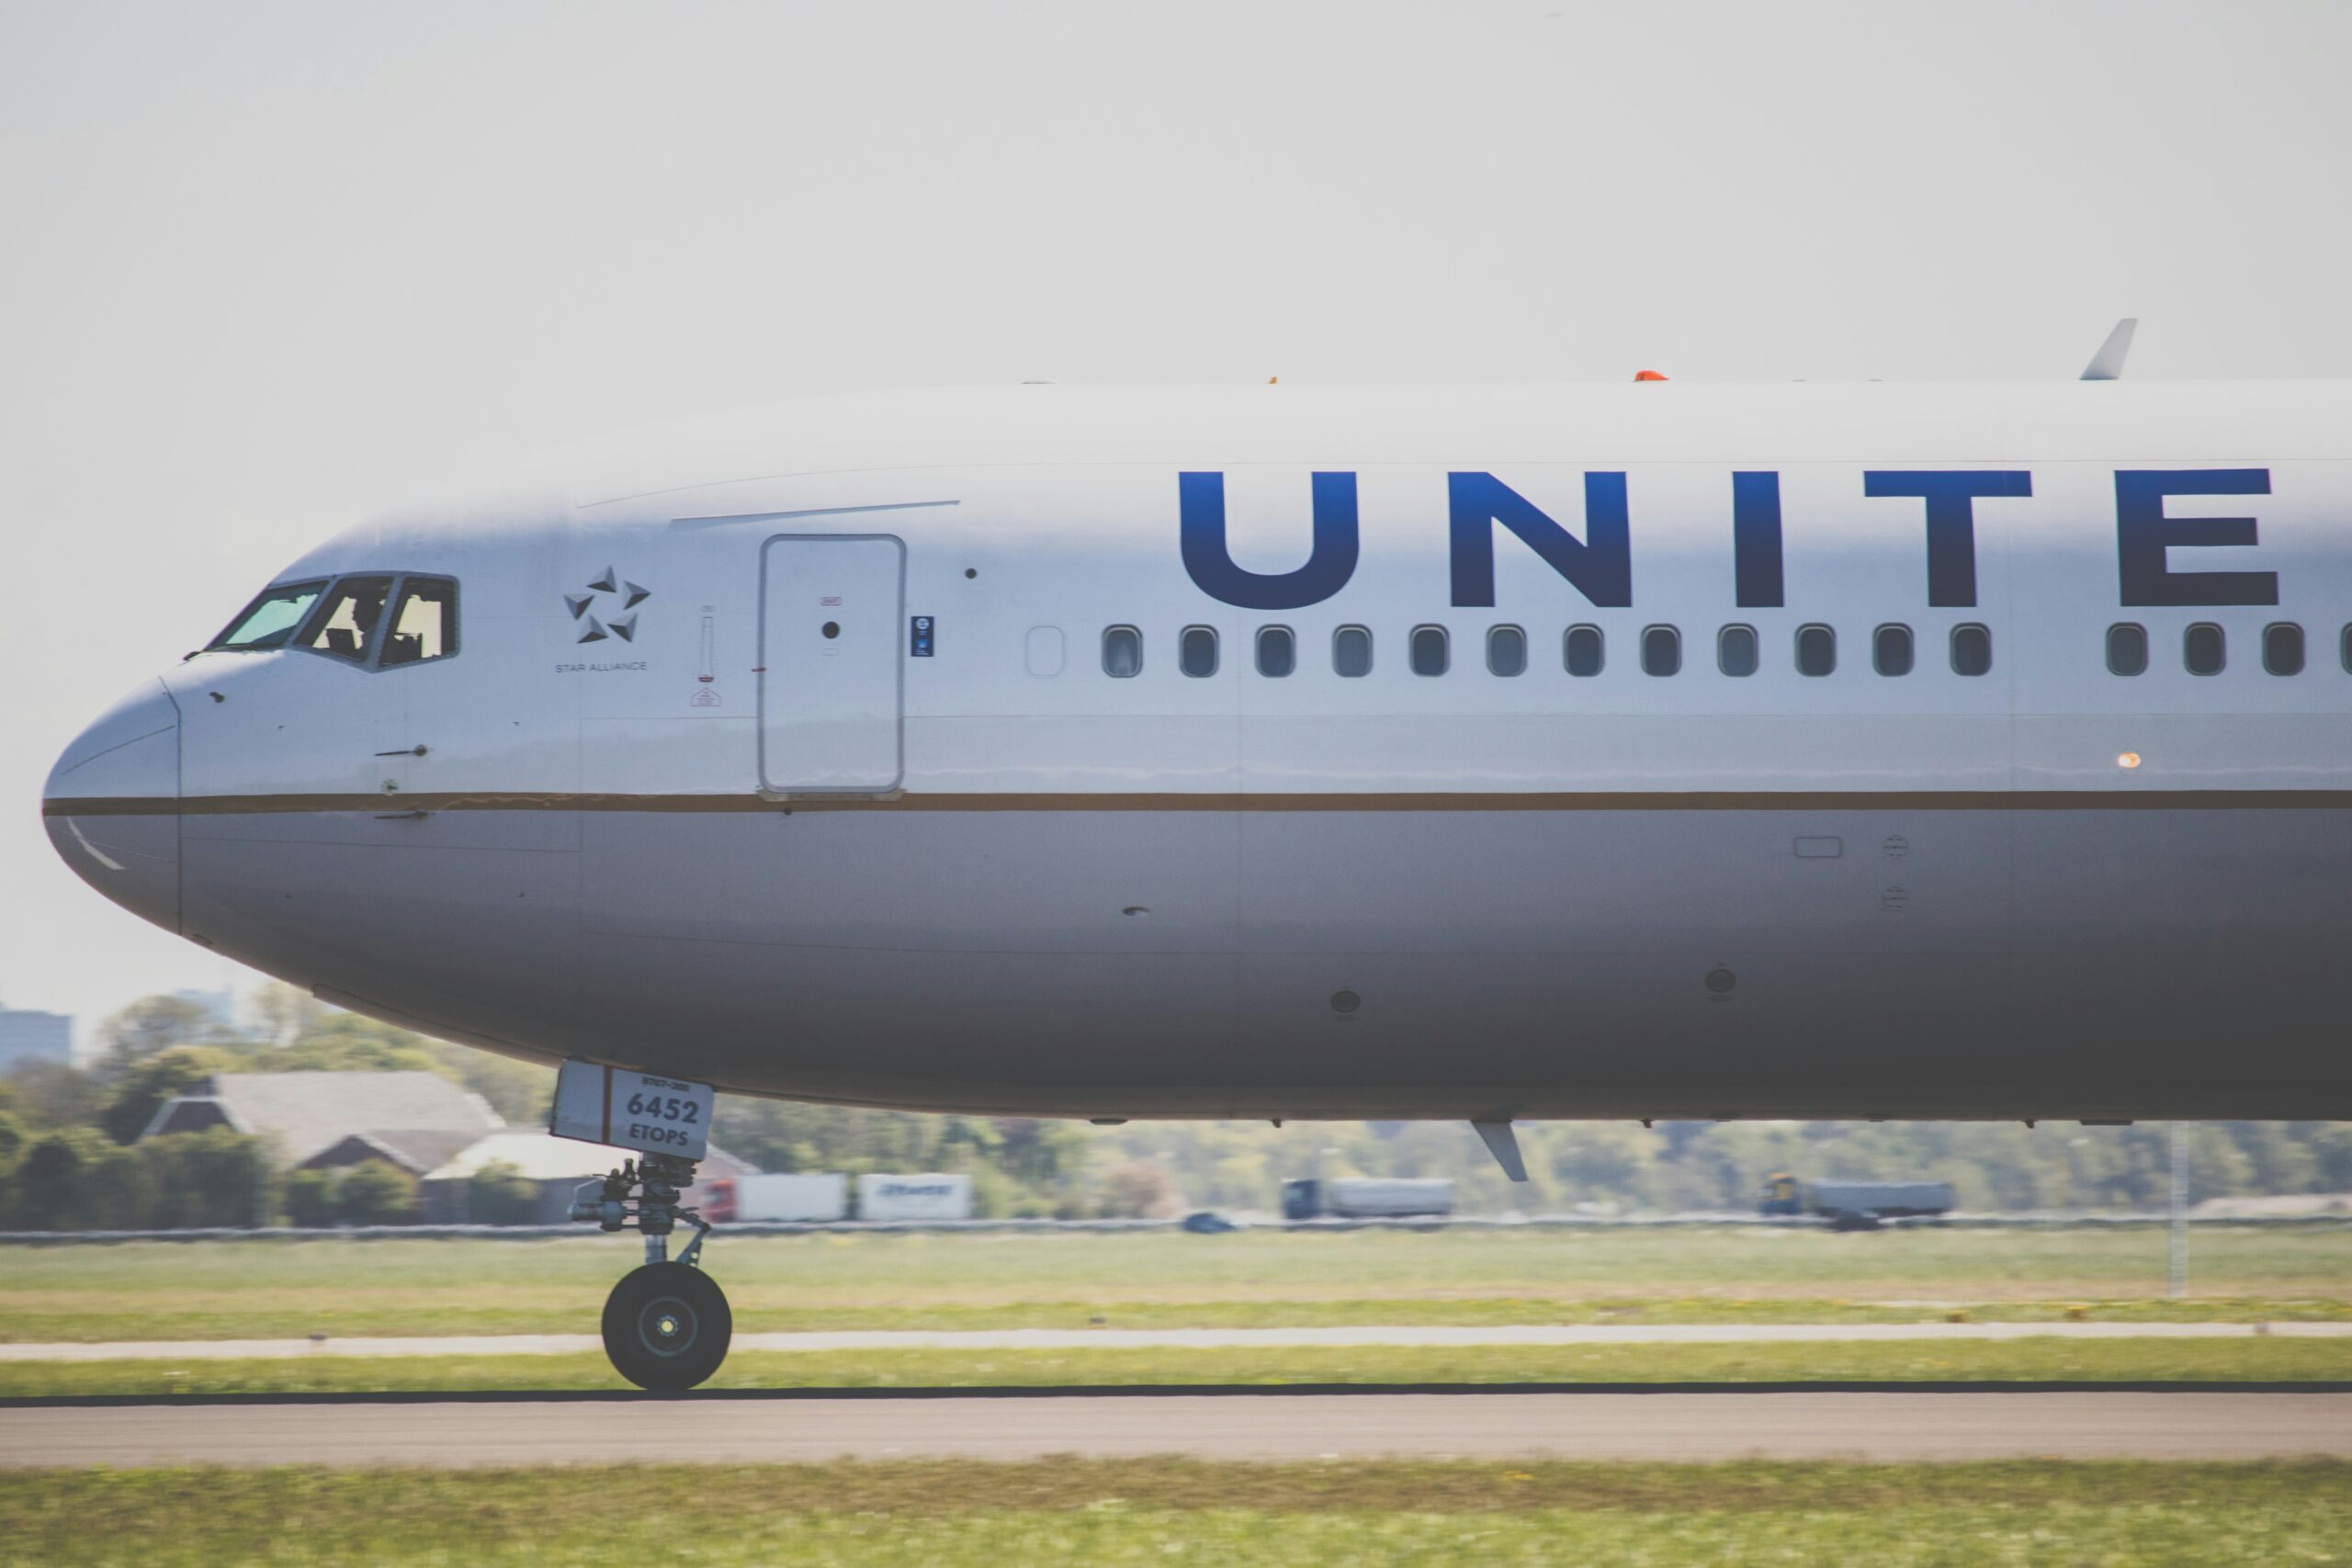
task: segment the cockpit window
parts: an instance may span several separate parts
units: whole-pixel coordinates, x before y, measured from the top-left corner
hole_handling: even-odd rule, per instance
[[[209,650],[252,651],[273,649],[286,646],[327,583],[322,580],[274,586],[262,592],[229,626],[207,647]]]
[[[457,584],[448,579],[411,577],[403,579],[395,617],[379,660],[387,668],[448,657],[458,652]]]
[[[301,634],[301,646],[356,662],[365,662],[391,589],[392,578],[362,576],[345,578],[336,582],[321,608],[314,613]]]

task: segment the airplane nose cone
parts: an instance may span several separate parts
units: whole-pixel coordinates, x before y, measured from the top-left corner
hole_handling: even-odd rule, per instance
[[[62,754],[46,782],[42,812],[52,844],[75,873],[109,898],[149,921],[176,931],[179,925],[179,729],[176,705],[160,682],[151,682],[121,701],[85,729]]]

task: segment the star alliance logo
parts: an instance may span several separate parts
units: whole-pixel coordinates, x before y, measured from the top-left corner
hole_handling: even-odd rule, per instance
[[[651,595],[649,589],[622,578],[609,566],[603,574],[586,585],[587,592],[564,595],[564,601],[573,621],[585,621],[577,642],[585,645],[615,637],[633,643],[638,619],[636,607]],[[589,612],[602,594],[612,594],[623,601],[618,607],[622,614],[607,615],[604,620]]]

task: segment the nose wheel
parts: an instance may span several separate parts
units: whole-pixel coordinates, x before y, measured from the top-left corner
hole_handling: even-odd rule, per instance
[[[731,1337],[731,1310],[718,1284],[699,1269],[677,1260],[644,1264],[622,1278],[609,1295],[603,1313],[602,1334],[608,1356],[618,1373],[641,1388],[663,1393],[696,1387],[715,1373],[726,1357]]]
[[[601,1324],[604,1345],[615,1370],[638,1387],[657,1392],[681,1392],[702,1384],[723,1364],[731,1338],[731,1311],[719,1285],[698,1267],[701,1248],[711,1229],[694,1210],[680,1207],[681,1190],[694,1181],[695,1162],[671,1156],[647,1155],[576,1190],[571,1217],[595,1223],[607,1233],[635,1227],[644,1237],[647,1261],[616,1284],[605,1305]],[[681,1219],[698,1232],[675,1260],[667,1257],[668,1237]]]

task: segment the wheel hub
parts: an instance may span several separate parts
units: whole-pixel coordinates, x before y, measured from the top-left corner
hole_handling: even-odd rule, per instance
[[[697,1320],[691,1307],[674,1296],[662,1296],[647,1303],[639,1314],[639,1338],[650,1352],[666,1357],[679,1356],[692,1348],[697,1336]]]

